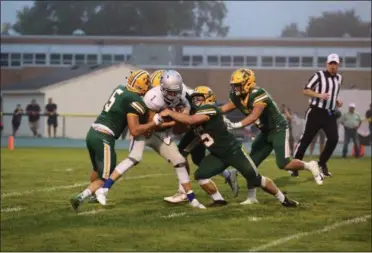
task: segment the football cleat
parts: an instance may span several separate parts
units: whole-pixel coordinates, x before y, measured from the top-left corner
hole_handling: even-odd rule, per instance
[[[247,198],[247,199],[239,204],[244,205],[258,204],[259,203],[257,199],[249,198]]]
[[[193,207],[201,209],[205,209],[207,208],[196,199],[193,199],[189,204]]]
[[[224,206],[228,204],[228,202],[224,200],[214,200],[214,201],[206,206],[211,207],[215,207]]]
[[[188,201],[187,196],[185,193],[178,191],[172,196],[166,197],[164,197],[164,201],[169,202],[167,203],[172,203],[177,204],[175,203],[180,203]]]
[[[90,197],[88,200],[88,203],[99,203],[96,196],[95,195],[93,195],[91,196]]]
[[[297,207],[299,204],[299,202],[289,199],[285,196],[285,199],[283,203],[281,204],[285,207]]]
[[[230,171],[229,169],[230,175],[229,177],[225,179],[225,183],[228,183],[231,188],[233,193],[233,197],[237,197],[239,193],[239,186],[237,181],[238,171],[235,169],[231,169]]]
[[[77,211],[77,210],[82,203],[83,203],[83,199],[81,198],[80,194],[79,194],[72,196],[70,200],[70,202],[74,210]]]
[[[95,193],[97,200],[101,205],[106,205],[107,201],[107,197],[109,189],[105,188],[99,188]]]
[[[310,164],[310,170],[312,174],[314,179],[318,185],[324,184],[323,183],[323,178],[321,170],[317,162],[316,161],[312,161],[308,163]]]

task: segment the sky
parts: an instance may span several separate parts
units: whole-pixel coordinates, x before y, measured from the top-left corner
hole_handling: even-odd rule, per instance
[[[320,16],[323,11],[342,11],[354,9],[356,13],[364,21],[371,21],[371,1],[225,1],[228,11],[227,17],[225,23],[230,26],[230,31],[228,36],[235,37],[276,37],[280,36],[282,29],[288,24],[295,22],[301,30],[305,29],[310,16]],[[14,23],[16,20],[16,12],[26,6],[31,6],[33,1],[5,1],[1,0],[1,23],[7,22]]]

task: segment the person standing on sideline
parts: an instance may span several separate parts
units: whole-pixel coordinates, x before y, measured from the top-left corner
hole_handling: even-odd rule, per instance
[[[347,158],[348,149],[348,145],[350,141],[350,139],[352,139],[355,147],[355,153],[356,157],[359,157],[360,151],[359,149],[358,130],[361,125],[362,122],[360,116],[356,111],[355,113],[355,103],[350,103],[348,112],[344,113],[341,118],[340,122],[344,127],[344,137],[343,154],[343,158]]]
[[[51,135],[51,127],[53,126],[54,139],[55,137],[56,139],[56,133],[58,125],[57,122],[57,105],[54,103],[53,102],[52,98],[50,98],[48,99],[48,103],[45,107],[45,114],[48,115],[47,123],[48,127],[48,136],[50,139]]]
[[[372,147],[372,104],[370,104],[370,108],[366,113],[365,117],[366,117],[369,123],[369,134],[370,144]]]
[[[306,113],[305,120],[305,128],[294,153],[296,159],[302,160],[308,147],[316,134],[320,129],[324,130],[327,140],[323,151],[320,155],[318,163],[322,169],[324,176],[331,176],[331,173],[328,171],[327,162],[332,155],[337,145],[339,136],[338,135],[336,112],[336,108],[342,106],[342,102],[338,98],[339,93],[343,77],[338,73],[338,69],[340,61],[338,54],[330,54],[327,58],[325,70],[320,70],[314,73],[307,84],[304,86],[303,94],[310,97],[309,100],[309,108]],[[293,172],[294,176],[298,176],[298,172]]]
[[[12,127],[13,137],[15,137],[21,123],[23,111],[20,104],[17,104],[17,105],[14,111],[12,119]]]
[[[41,109],[39,105],[40,104],[37,104],[35,99],[32,99],[31,103],[26,107],[26,112],[28,116],[29,120],[29,126],[32,132],[34,137],[41,137],[41,136],[39,133],[38,135],[39,123]]]

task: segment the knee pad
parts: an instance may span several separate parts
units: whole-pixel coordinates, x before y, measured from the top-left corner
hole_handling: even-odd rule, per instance
[[[259,174],[256,177],[251,180],[248,181],[248,185],[252,185],[256,187],[260,187],[264,185],[262,184],[266,185],[266,179],[263,179],[266,177],[264,177]]]
[[[184,166],[182,167],[175,167],[176,173],[179,180],[179,183],[183,184],[191,182],[190,181],[189,175],[185,167]]]
[[[198,184],[203,185],[207,184],[211,181],[208,179],[201,179],[197,181],[200,183]]]

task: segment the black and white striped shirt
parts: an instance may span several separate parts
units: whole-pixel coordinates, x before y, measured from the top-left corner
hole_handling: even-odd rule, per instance
[[[310,107],[317,107],[322,108],[328,110],[335,110],[336,106],[336,103],[342,82],[342,76],[339,74],[332,76],[329,72],[324,70],[320,70],[315,73],[310,79],[308,83],[305,87],[305,89],[310,89],[320,94],[324,93],[328,93],[330,96],[329,100],[325,100],[318,98],[310,98],[309,101]]]

